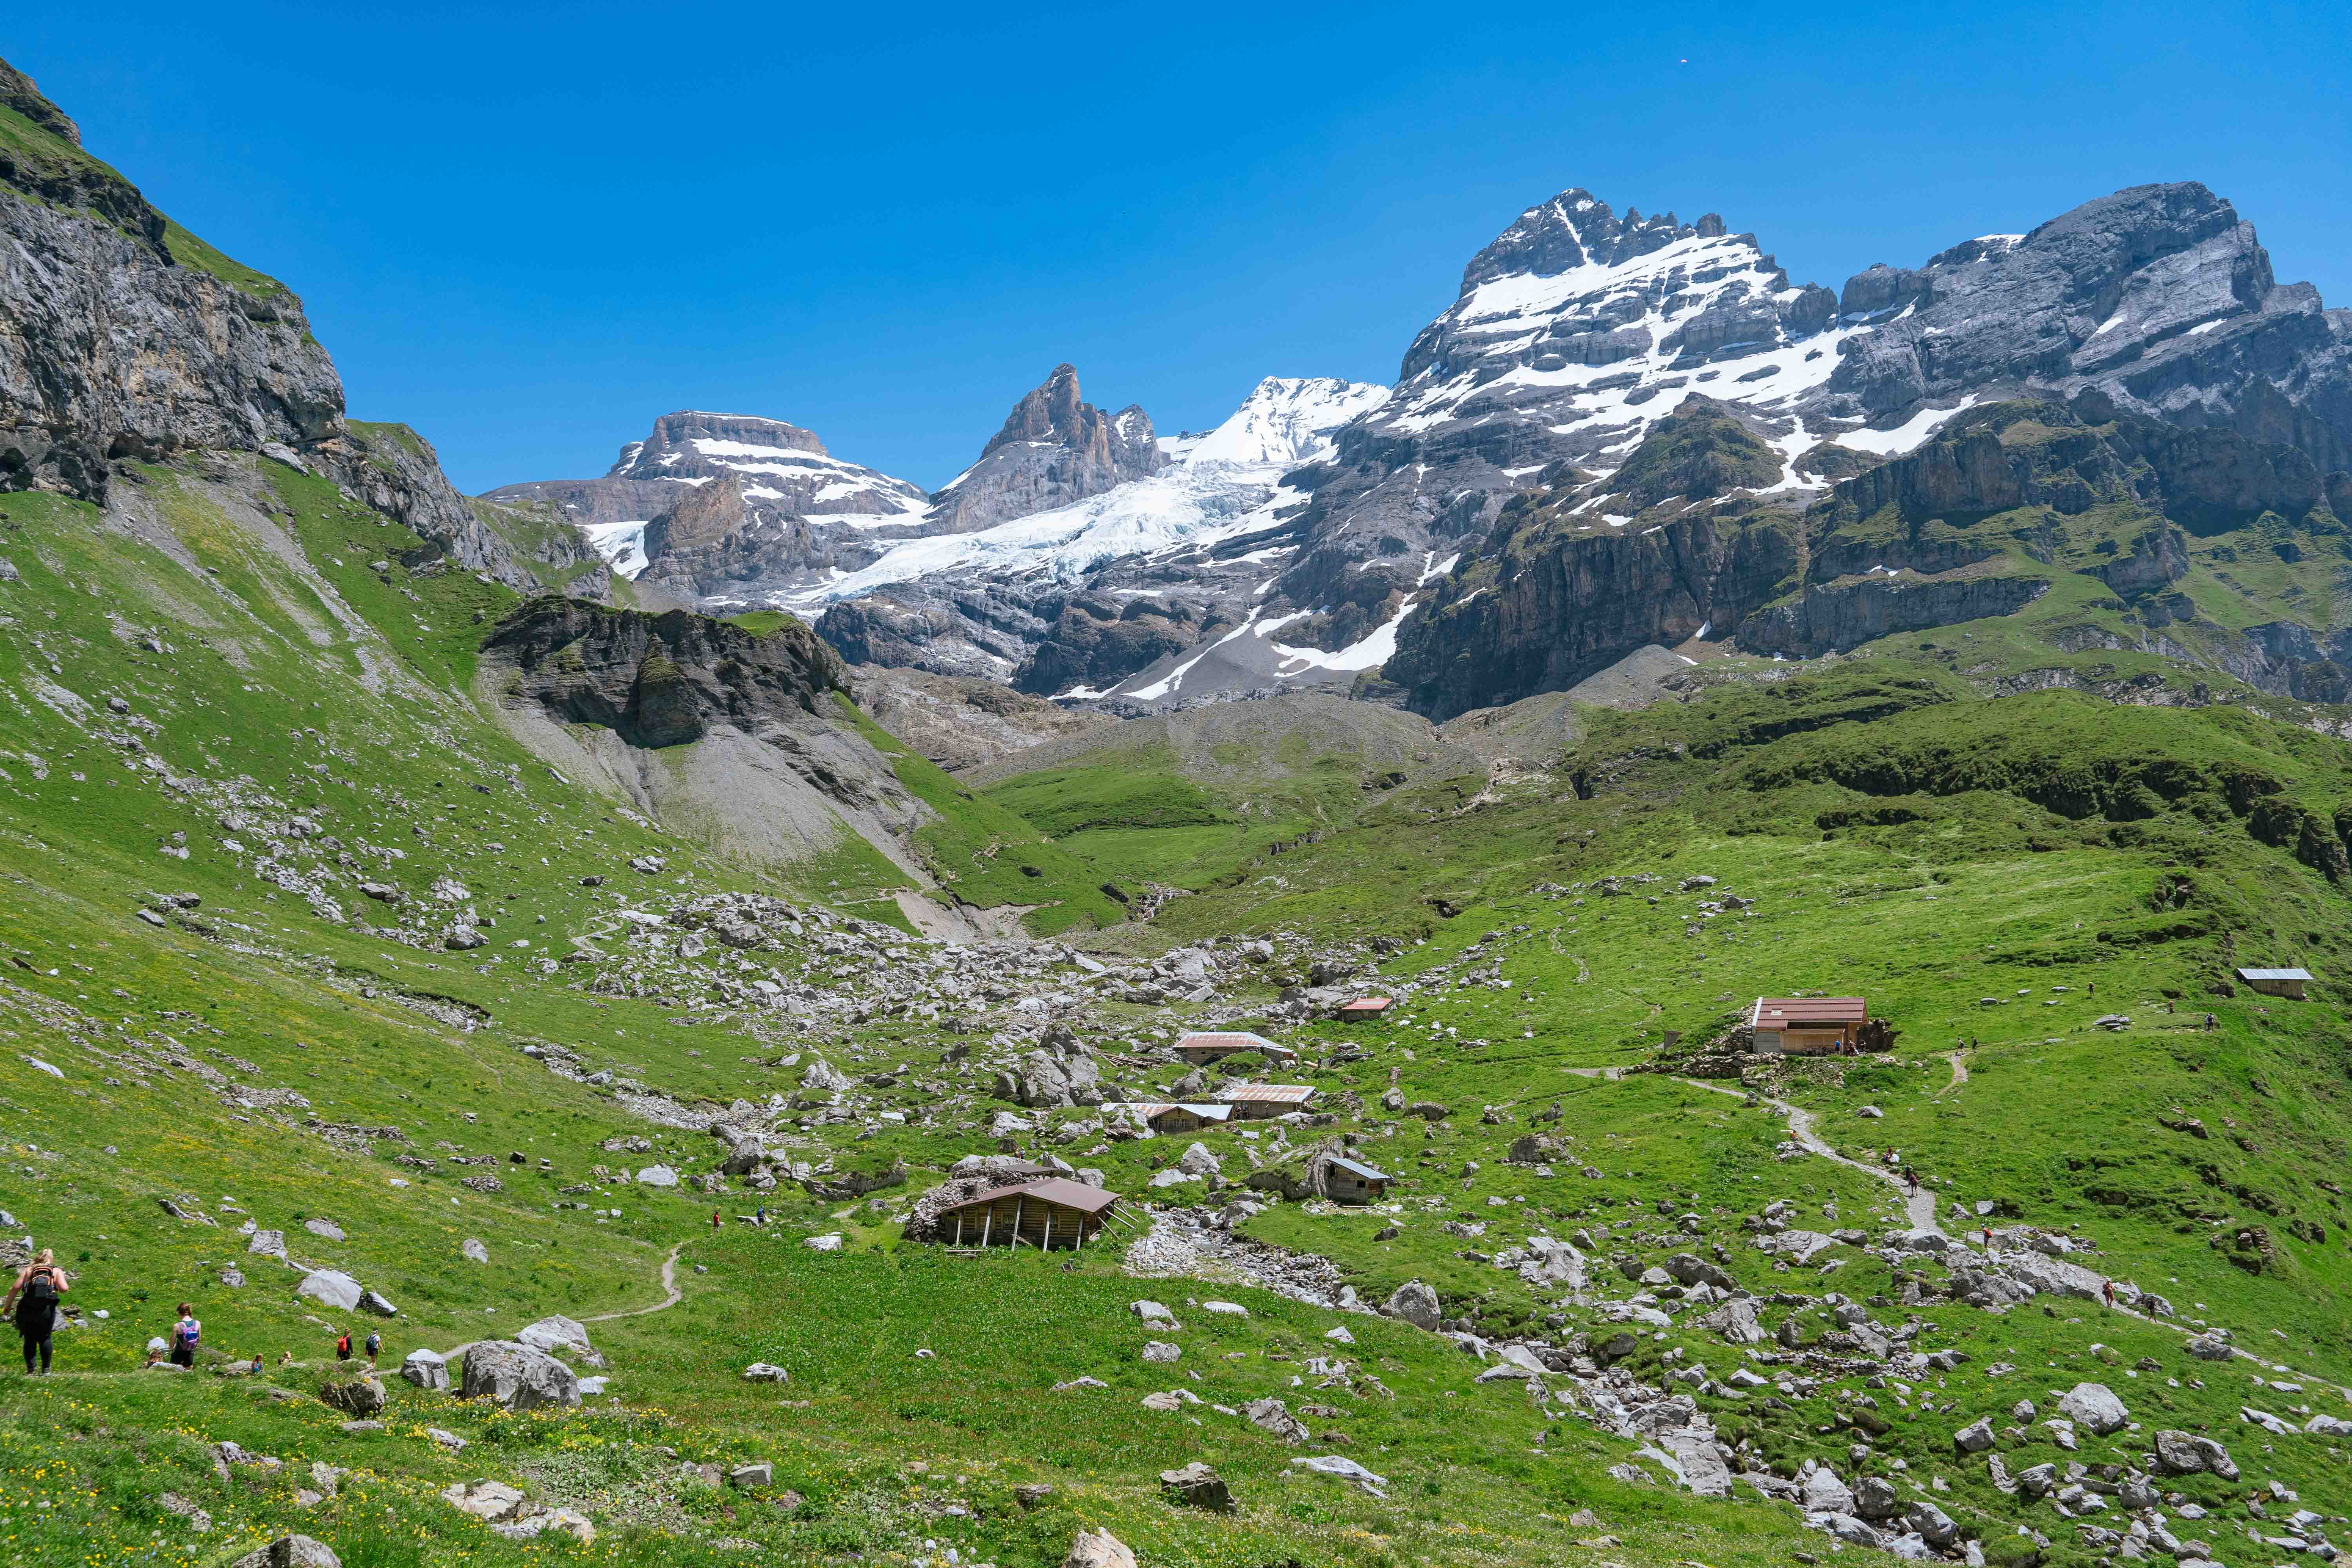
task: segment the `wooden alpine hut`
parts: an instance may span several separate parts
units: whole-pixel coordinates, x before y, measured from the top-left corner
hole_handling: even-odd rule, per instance
[[[1030,1246],[1040,1249],[1081,1247],[1102,1228],[1118,1199],[1117,1194],[1056,1176],[987,1192],[940,1213],[939,1226],[942,1238],[956,1246]]]
[[[1196,1031],[1181,1036],[1175,1047],[1179,1055],[1192,1066],[1205,1066],[1229,1056],[1244,1052],[1257,1052],[1268,1062],[1297,1060],[1297,1052],[1249,1031]]]
[[[2257,993],[2297,1000],[2306,1000],[2306,987],[2315,978],[2306,969],[2296,968],[2239,968],[2236,973],[2241,980]]]
[[[1207,1126],[1223,1125],[1234,1116],[1234,1107],[1223,1103],[1185,1103],[1181,1104],[1150,1104],[1140,1108],[1141,1120],[1155,1132],[1171,1135],[1192,1132]]]

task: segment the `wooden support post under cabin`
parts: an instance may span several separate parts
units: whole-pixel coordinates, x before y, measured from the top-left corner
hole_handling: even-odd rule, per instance
[[[991,1230],[992,1226],[992,1204],[984,1213],[983,1233],[980,1245],[984,1248],[989,1243]]]
[[[1024,1199],[1016,1197],[1016,1205],[1009,1237],[1009,1246],[1016,1249],[1020,1243],[1020,1228]]]
[[[965,1217],[965,1211],[960,1207],[957,1212],[958,1215],[958,1222],[956,1229],[956,1246],[960,1247],[963,1246]]]
[[[1050,1251],[1052,1237],[1051,1234],[1054,1207],[1049,1204],[1045,1212],[1044,1242],[1041,1249]]]

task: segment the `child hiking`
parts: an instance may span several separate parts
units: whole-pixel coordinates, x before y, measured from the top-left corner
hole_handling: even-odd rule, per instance
[[[192,1304],[184,1301],[178,1305],[179,1318],[172,1330],[169,1360],[173,1364],[193,1369],[195,1352],[201,1338],[201,1322],[194,1316]]]

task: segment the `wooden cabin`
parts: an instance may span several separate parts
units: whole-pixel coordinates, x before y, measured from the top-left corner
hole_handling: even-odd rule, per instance
[[[1154,1132],[1168,1135],[1190,1133],[1206,1127],[1223,1125],[1234,1118],[1234,1107],[1221,1103],[1195,1103],[1192,1104],[1152,1104],[1140,1107],[1141,1119]]]
[[[1184,1060],[1194,1066],[1207,1066],[1227,1056],[1246,1052],[1258,1052],[1267,1062],[1297,1060],[1297,1052],[1249,1031],[1194,1031],[1181,1037],[1174,1048]]]
[[[1233,1108],[1234,1114],[1244,1120],[1268,1119],[1307,1109],[1316,1090],[1311,1085],[1243,1084],[1223,1091],[1218,1098]]]
[[[2306,1000],[2306,986],[2314,978],[2305,969],[2298,968],[2240,968],[2235,972],[2242,981],[2256,993],[2298,1000]]]
[[[1082,1247],[1089,1237],[1098,1233],[1118,1198],[1116,1194],[1060,1177],[1048,1177],[1018,1185],[992,1190],[942,1213],[942,1228],[951,1222],[952,1230],[942,1237],[956,1246],[1031,1246],[1041,1249]]]
[[[1837,1054],[1858,1049],[1864,1026],[1870,1020],[1864,997],[1759,998],[1750,1013],[1751,1047],[1757,1053],[1802,1055]]]
[[[1342,1005],[1335,1012],[1339,1022],[1348,1023],[1377,1020],[1386,1016],[1394,1006],[1392,999],[1386,996],[1373,996],[1355,999]]]
[[[1350,1205],[1376,1203],[1385,1198],[1392,1177],[1369,1165],[1347,1157],[1334,1156],[1328,1163],[1326,1175],[1327,1194],[1335,1202]]]

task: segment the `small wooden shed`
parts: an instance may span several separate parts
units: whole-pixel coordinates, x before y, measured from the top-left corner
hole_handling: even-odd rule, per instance
[[[1377,1020],[1386,1016],[1394,1006],[1392,999],[1386,996],[1370,996],[1352,1000],[1342,1005],[1337,1009],[1336,1016],[1339,1022],[1348,1023]]]
[[[1235,1114],[1244,1120],[1267,1119],[1307,1110],[1316,1091],[1312,1086],[1268,1084],[1254,1085],[1244,1083],[1222,1092],[1220,1099],[1233,1107]]]
[[[1832,1054],[1858,1048],[1860,1033],[1869,1018],[1865,1000],[1860,997],[1811,997],[1782,998],[1759,997],[1750,1014],[1751,1049],[1761,1054]]]
[[[1269,1062],[1296,1060],[1297,1052],[1249,1031],[1194,1031],[1181,1037],[1175,1048],[1182,1058],[1193,1066],[1203,1066],[1241,1052],[1257,1052]]]
[[[2306,986],[2315,977],[2303,968],[2240,968],[2236,972],[2241,980],[2256,993],[2298,1000],[2306,999]]]
[[[1369,1165],[1345,1156],[1334,1156],[1328,1161],[1325,1179],[1329,1198],[1342,1204],[1366,1204],[1377,1202],[1386,1197],[1392,1177]]]
[[[1141,1114],[1145,1124],[1160,1134],[1179,1134],[1195,1131],[1205,1126],[1222,1125],[1234,1118],[1234,1107],[1222,1103],[1192,1103],[1189,1104],[1154,1104],[1142,1107]]]
[[[1099,1231],[1118,1200],[1117,1194],[1056,1176],[987,1192],[942,1213],[942,1226],[952,1218],[952,1246],[1027,1245],[1043,1249],[1057,1247],[1076,1248]]]

